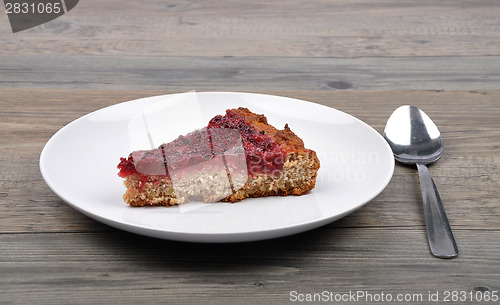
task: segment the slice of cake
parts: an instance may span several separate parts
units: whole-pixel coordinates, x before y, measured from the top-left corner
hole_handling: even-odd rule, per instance
[[[227,110],[224,116],[219,115],[211,119],[207,127],[192,132],[152,150],[134,151],[126,158],[122,158],[118,166],[120,177],[125,178],[124,183],[127,189],[123,198],[130,206],[170,206],[193,200],[208,202],[223,201],[235,202],[250,197],[301,195],[308,193],[315,185],[317,174],[320,164],[315,152],[305,148],[302,140],[290,130],[287,124],[282,131],[269,125],[265,116],[253,113],[245,108]]]

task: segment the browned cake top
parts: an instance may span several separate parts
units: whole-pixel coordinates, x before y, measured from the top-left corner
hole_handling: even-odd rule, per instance
[[[237,109],[226,110],[226,115],[236,114],[244,118],[247,123],[252,125],[262,134],[271,137],[276,144],[280,145],[285,152],[302,151],[306,150],[303,142],[288,126],[288,124],[285,125],[283,130],[278,130],[273,126],[268,124],[267,119],[263,114],[257,114],[252,112],[246,108],[241,107]]]

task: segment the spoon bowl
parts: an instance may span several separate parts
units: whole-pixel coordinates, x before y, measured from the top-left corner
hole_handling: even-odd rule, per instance
[[[414,164],[418,162],[426,164],[433,163],[439,159],[443,152],[443,141],[440,133],[437,127],[427,115],[421,110],[414,106],[401,106],[395,110],[388,120],[384,132],[384,137],[388,142],[392,149],[396,160],[403,163],[410,164]]]
[[[389,144],[397,161],[407,164],[416,164],[419,174],[429,246],[432,254],[437,257],[442,258],[455,258],[458,254],[458,250],[440,197],[436,186],[426,165],[437,161],[441,156],[443,152],[443,141],[440,133],[437,127],[429,117],[421,110],[414,106],[401,106],[395,110],[388,120],[384,132],[384,137]]]

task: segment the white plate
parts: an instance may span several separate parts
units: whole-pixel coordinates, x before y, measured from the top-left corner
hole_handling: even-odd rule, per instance
[[[111,226],[128,231],[154,237],[175,240],[197,242],[237,242],[261,240],[289,235],[316,228],[338,219],[358,209],[378,195],[390,181],[394,168],[393,154],[383,137],[367,124],[345,113],[322,105],[291,98],[257,94],[222,92],[205,92],[158,96],[129,101],[101,109],[79,118],[61,129],[47,142],[40,156],[40,167],[42,175],[48,185],[56,194],[73,207],[88,216]],[[122,178],[117,177],[119,157],[127,157],[131,150],[151,148],[147,145],[167,142],[194,129],[204,127],[213,116],[224,113],[227,108],[248,107],[252,112],[265,114],[270,124],[280,128],[287,122],[293,131],[303,139],[307,147],[316,151],[321,163],[316,186],[309,194],[301,196],[275,197],[249,199],[233,204],[220,202],[209,204],[193,202],[174,207],[133,208],[124,203],[122,196],[125,191]],[[138,122],[138,113],[149,116],[149,138]]]

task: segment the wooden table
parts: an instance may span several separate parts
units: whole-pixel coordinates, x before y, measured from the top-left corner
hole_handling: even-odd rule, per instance
[[[498,198],[500,159],[500,2],[489,0],[439,1],[400,0],[396,1],[329,0],[275,1],[102,1],[90,0],[81,2],[67,14],[41,26],[12,34],[6,15],[0,17],[0,304],[159,304],[291,304],[322,296],[316,303],[383,304],[391,297],[395,304],[492,304],[500,288],[500,206]],[[82,215],[59,199],[42,180],[38,164],[40,152],[48,139],[64,125],[89,112],[134,98],[192,90],[261,92],[303,99],[333,107],[358,117],[381,133],[389,114],[401,104],[416,104],[430,115],[442,131],[446,148],[442,159],[430,168],[443,200],[461,254],[454,260],[435,259],[428,250],[417,172],[411,167],[396,166],[391,183],[380,195],[355,213],[319,229],[288,237],[259,242],[228,244],[195,244],[154,239],[116,230]]]

